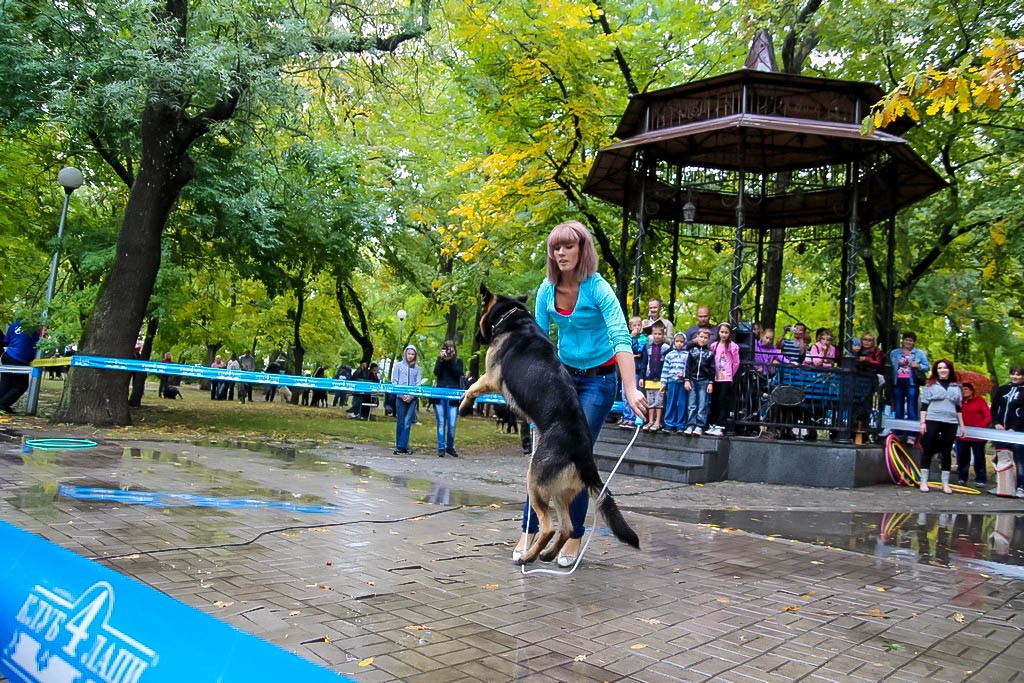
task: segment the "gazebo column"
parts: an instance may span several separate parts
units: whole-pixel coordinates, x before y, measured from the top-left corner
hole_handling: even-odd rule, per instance
[[[854,161],[847,165],[847,184],[850,189],[850,206],[847,223],[844,230],[843,275],[841,298],[841,319],[837,346],[842,354],[849,349],[848,341],[854,333],[855,296],[856,290],[856,260],[858,256],[860,185],[860,162]],[[837,422],[837,443],[851,443],[851,422],[854,398],[853,393],[855,362],[845,363],[841,357],[842,374],[840,378],[840,401],[841,411],[832,418]]]
[[[729,319],[734,326],[739,322],[741,302],[742,285],[741,276],[743,261],[743,251],[744,247],[743,234],[745,219],[744,209],[745,193],[745,177],[747,173],[743,170],[739,170],[736,210],[736,224],[734,250],[734,263],[732,275],[732,287]]]
[[[649,189],[649,181],[653,168],[653,163],[645,152],[642,161],[642,175],[637,214],[637,223],[638,227],[635,248],[633,292],[633,304],[632,308],[634,316],[640,314],[641,283],[643,248],[643,243],[648,221],[646,208],[647,196]]]

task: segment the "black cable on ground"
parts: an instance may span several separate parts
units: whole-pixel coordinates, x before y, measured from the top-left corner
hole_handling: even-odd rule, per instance
[[[295,530],[301,530],[332,527],[338,527],[359,524],[389,524],[425,518],[456,511],[465,508],[461,505],[451,508],[407,517],[385,520],[364,519],[330,523],[303,525],[294,525],[272,529],[261,532],[248,541],[198,546],[184,546],[132,552],[117,555],[99,556],[88,558],[94,561],[105,561],[129,558],[142,555],[152,555],[160,553],[241,547],[254,543],[264,536],[271,534]]]

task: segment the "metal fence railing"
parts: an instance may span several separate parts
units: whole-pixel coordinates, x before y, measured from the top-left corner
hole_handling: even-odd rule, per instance
[[[880,375],[855,368],[841,367],[830,368],[776,363],[769,364],[744,361],[734,383],[732,417],[733,428],[737,434],[751,434],[767,431],[781,438],[816,440],[819,431],[827,431],[834,441],[851,444],[859,433],[862,437],[881,434],[880,398],[884,382]]]

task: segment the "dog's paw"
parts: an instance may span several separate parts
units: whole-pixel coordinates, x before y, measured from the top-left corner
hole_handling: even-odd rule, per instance
[[[473,411],[473,401],[468,402],[464,402],[460,403],[459,410],[459,416],[466,417],[472,415]]]
[[[558,551],[557,550],[553,551],[547,551],[543,552],[539,555],[539,559],[544,562],[550,562],[554,560],[558,555]]]

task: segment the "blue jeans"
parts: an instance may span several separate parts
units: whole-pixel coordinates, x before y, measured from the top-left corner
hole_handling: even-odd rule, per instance
[[[707,424],[708,415],[710,404],[710,396],[707,392],[707,387],[712,383],[709,381],[695,381],[691,383],[688,401],[687,424],[687,428],[705,428]]]
[[[434,405],[437,425],[437,447],[439,451],[448,449],[453,451],[456,428],[456,422],[458,414],[458,403],[450,400],[438,399],[438,403]]]
[[[918,396],[919,390],[918,386],[914,383],[913,378],[906,377],[897,379],[894,388],[895,418],[899,420],[905,419],[910,420],[917,420],[919,417],[918,404]]]
[[[614,402],[617,391],[617,377],[614,372],[606,375],[593,377],[572,377],[582,407],[591,431],[592,441],[596,441]],[[585,530],[584,524],[589,502],[589,493],[585,488],[575,497],[570,506],[570,516],[573,527],[571,537],[575,539],[581,538]],[[522,531],[530,533],[537,533],[538,527],[537,517],[530,505],[527,497],[523,514]],[[527,529],[527,518],[530,522]]]
[[[958,478],[960,480],[967,481],[970,467],[973,461],[975,476],[975,483],[983,486],[987,481],[985,450],[986,441],[966,441],[958,439],[955,444]]]
[[[416,418],[416,408],[417,402],[415,399],[407,403],[400,398],[396,398],[396,449],[408,449],[411,427]]]
[[[684,382],[680,381],[666,382],[665,412],[663,422],[664,427],[674,429],[684,429],[687,423],[688,405],[688,398]]]

